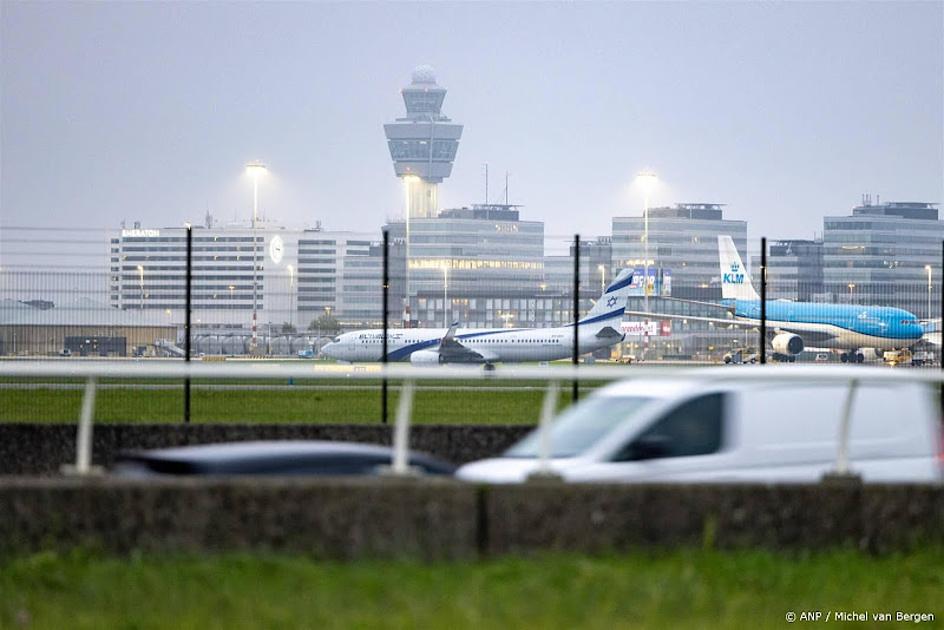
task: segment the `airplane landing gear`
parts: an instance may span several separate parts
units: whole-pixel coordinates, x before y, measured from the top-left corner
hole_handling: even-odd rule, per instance
[[[841,354],[840,357],[841,362],[846,363],[863,363],[865,359],[864,354],[860,352],[850,351],[850,352]]]

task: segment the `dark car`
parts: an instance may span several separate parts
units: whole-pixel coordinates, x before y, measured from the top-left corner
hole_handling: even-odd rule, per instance
[[[393,450],[386,446],[326,441],[253,441],[189,446],[145,451],[127,451],[120,454],[112,470],[115,475],[133,477],[160,475],[189,476],[212,475],[253,475],[328,476],[374,475],[392,464]],[[409,465],[414,471],[431,475],[453,475],[455,465],[424,454],[411,452],[409,456]]]

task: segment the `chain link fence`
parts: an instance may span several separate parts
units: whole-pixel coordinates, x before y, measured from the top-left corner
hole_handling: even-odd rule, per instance
[[[892,253],[883,262],[850,254],[846,267],[814,242],[731,240],[735,258],[711,242],[696,244],[689,258],[662,246],[643,247],[633,238],[546,234],[542,223],[517,220],[508,208],[480,207],[434,219],[387,223],[381,231],[294,230],[266,224],[121,229],[4,227],[0,236],[0,360],[43,358],[74,361],[101,358],[179,361],[307,361],[326,370],[338,363],[354,363],[368,369],[384,361],[420,364],[583,363],[682,366],[780,362],[885,364],[900,367],[940,367],[941,257],[932,260],[925,249]],[[360,384],[348,390],[292,381],[279,385],[194,383],[192,391],[178,383],[148,383],[149,392],[104,384],[102,396],[115,398],[115,419],[225,419],[307,421],[314,419],[384,421],[396,402],[397,388]],[[57,395],[42,399],[43,383],[3,382],[3,419],[73,419],[82,384],[62,380],[44,383]],[[479,397],[456,415],[447,386],[418,393],[430,399],[429,421],[494,416],[494,402],[507,391]],[[536,419],[539,393],[527,408],[508,403],[510,421]],[[257,402],[238,388],[266,389],[267,401]]]

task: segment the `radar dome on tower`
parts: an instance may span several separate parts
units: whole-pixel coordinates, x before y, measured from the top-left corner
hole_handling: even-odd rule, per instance
[[[412,84],[436,84],[435,72],[432,66],[423,64],[418,66],[413,70],[412,77]]]

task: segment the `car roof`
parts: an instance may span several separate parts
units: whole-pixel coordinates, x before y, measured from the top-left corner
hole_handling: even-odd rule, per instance
[[[287,440],[283,441],[253,441],[196,445],[150,450],[127,451],[125,455],[138,458],[174,460],[198,460],[204,462],[216,462],[240,460],[251,460],[259,458],[270,459],[274,457],[303,457],[317,455],[333,455],[390,456],[391,449],[385,446],[368,444],[326,441]]]
[[[673,398],[681,394],[708,386],[709,382],[704,379],[688,377],[675,378],[668,372],[665,378],[648,378],[629,379],[613,383],[598,390],[597,395],[618,397],[627,396],[637,396],[649,398],[664,399]]]
[[[211,473],[265,474],[269,471],[287,470],[298,467],[329,465],[329,462],[356,461],[383,463],[393,461],[393,450],[388,446],[346,442],[287,440],[283,441],[255,441],[196,445],[162,449],[125,451],[119,454],[116,464],[120,466],[144,466],[154,471],[177,474]],[[426,454],[410,451],[408,458],[409,464],[443,472],[451,472],[455,468],[453,464]]]

